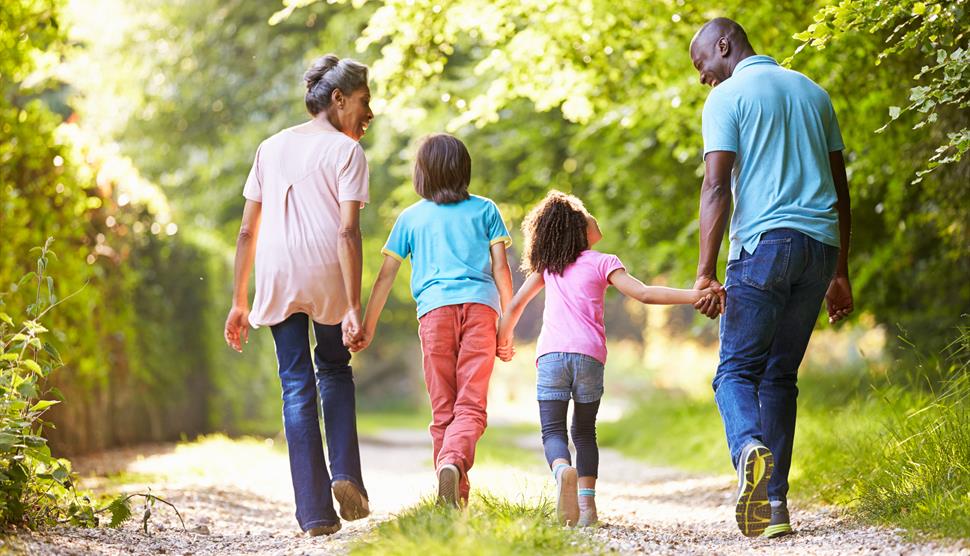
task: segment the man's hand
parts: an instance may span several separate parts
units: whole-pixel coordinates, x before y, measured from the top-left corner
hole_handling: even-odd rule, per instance
[[[721,283],[714,276],[701,276],[697,278],[693,287],[697,290],[704,290],[710,288],[717,296],[706,296],[694,304],[694,308],[709,318],[714,319],[723,312],[726,307],[726,292]]]
[[[233,349],[241,353],[243,343],[248,343],[249,322],[248,320],[250,311],[248,307],[234,305],[231,309],[226,320],[224,333],[224,337],[228,345]]]
[[[850,282],[847,275],[836,275],[831,281],[825,296],[827,304],[829,322],[834,323],[844,319],[853,311],[853,299]]]

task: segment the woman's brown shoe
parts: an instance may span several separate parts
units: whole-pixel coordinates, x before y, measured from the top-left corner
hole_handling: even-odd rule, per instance
[[[340,514],[341,518],[347,521],[351,521],[361,519],[367,517],[370,513],[368,499],[358,487],[353,482],[345,480],[337,480],[332,482],[332,490],[337,501],[340,507]]]

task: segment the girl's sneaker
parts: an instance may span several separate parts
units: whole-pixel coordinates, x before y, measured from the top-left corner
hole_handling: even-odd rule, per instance
[[[567,526],[576,526],[579,519],[579,509],[577,485],[578,476],[577,471],[574,467],[562,465],[556,476],[557,486],[557,516],[561,524]]]
[[[459,508],[459,481],[460,477],[458,468],[452,464],[446,464],[441,466],[438,471],[438,504],[450,507]]]
[[[590,527],[598,524],[598,518],[595,501],[595,490],[591,488],[579,488],[579,515],[577,527]]]
[[[358,487],[350,481],[344,480],[337,480],[332,482],[332,491],[340,506],[340,514],[341,518],[347,521],[351,521],[364,518],[369,515],[369,506],[368,499]]]

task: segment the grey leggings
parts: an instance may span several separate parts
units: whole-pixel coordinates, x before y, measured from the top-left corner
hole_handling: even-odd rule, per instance
[[[571,431],[572,439],[576,449],[576,465],[579,477],[597,477],[599,458],[595,424],[600,400],[589,403],[574,403],[573,421]],[[572,459],[568,446],[566,424],[569,401],[549,400],[551,401],[539,401],[540,419],[545,456],[550,467],[555,459],[565,459],[571,463]]]

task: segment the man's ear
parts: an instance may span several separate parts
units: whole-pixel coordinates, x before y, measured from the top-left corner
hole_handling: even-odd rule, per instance
[[[345,102],[345,98],[343,94],[339,88],[335,87],[331,93],[331,98],[332,104],[334,104],[340,108],[343,108]]]
[[[717,50],[721,57],[726,57],[730,54],[731,46],[730,41],[725,37],[720,37],[717,42]]]

